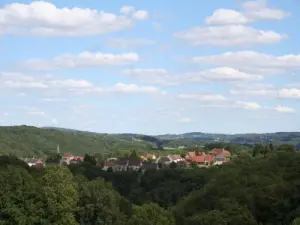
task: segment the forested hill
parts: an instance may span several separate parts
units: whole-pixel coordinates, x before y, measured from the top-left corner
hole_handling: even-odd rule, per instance
[[[124,134],[104,134],[60,128],[51,127],[47,128],[40,128],[28,126],[13,126],[9,127],[0,127],[0,154],[6,154],[11,153],[20,156],[47,155],[56,151],[57,145],[59,145],[61,152],[70,152],[82,155],[86,153],[92,154],[106,151],[125,150],[133,150],[131,149],[143,150],[177,148],[182,145],[189,148],[204,145],[211,142],[228,142],[244,144],[253,144],[259,142],[271,142],[275,144],[288,143],[296,145],[297,149],[300,149],[300,132],[293,132],[266,134],[240,134],[236,135],[216,134],[207,134],[198,132],[175,135],[165,135],[153,136],[130,133]]]
[[[123,138],[113,135],[91,133],[71,130],[48,128],[40,128],[28,126],[13,126],[9,127],[0,127],[0,154],[6,154],[11,153],[20,156],[26,156],[39,155],[55,153],[58,144],[61,152],[70,152],[82,155],[85,153],[93,154],[98,152],[119,150],[126,149],[150,149],[153,145],[143,141],[135,142],[130,139]]]
[[[288,143],[296,145],[300,144],[300,132],[285,132],[269,133],[265,133],[257,134],[259,133],[237,134],[232,134],[234,135],[226,134],[215,134],[211,133],[191,132],[193,133],[173,134],[168,134],[155,136],[158,138],[164,140],[176,140],[185,139],[197,141],[211,142],[216,141],[223,142],[244,143],[252,144],[260,142],[271,142],[275,144]]]

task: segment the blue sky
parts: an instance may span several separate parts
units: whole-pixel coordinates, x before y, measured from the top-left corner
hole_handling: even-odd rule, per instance
[[[191,132],[195,131],[219,133],[236,133],[290,131],[300,131],[299,113],[300,109],[300,44],[300,33],[298,27],[300,4],[298,0],[268,0],[245,1],[239,0],[212,0],[205,3],[196,0],[176,1],[146,1],[134,0],[126,1],[117,0],[104,2],[92,0],[21,1],[1,0],[0,8],[0,125],[13,125],[56,126],[76,129],[110,133],[129,132],[151,134]]]

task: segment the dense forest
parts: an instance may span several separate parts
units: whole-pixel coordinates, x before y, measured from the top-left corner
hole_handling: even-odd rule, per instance
[[[177,168],[169,168],[158,170],[149,170],[145,172],[105,172],[92,157],[85,157],[85,161],[78,165],[50,167],[44,169],[30,168],[24,162],[13,156],[0,156],[0,224],[7,225],[25,225],[29,224],[38,225],[56,224],[61,225],[161,225],[293,225],[300,224],[300,154],[290,145],[282,145],[275,149],[272,145],[256,145],[251,155],[243,150],[227,164],[206,168],[185,169]]]

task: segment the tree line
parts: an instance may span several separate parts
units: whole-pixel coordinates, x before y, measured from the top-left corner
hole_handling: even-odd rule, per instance
[[[300,154],[290,145],[273,146],[264,144],[258,144],[253,148],[253,152],[239,151],[229,164],[207,168],[184,169],[178,168],[171,169],[151,170],[144,172],[109,172],[103,171],[94,158],[86,156],[84,162],[77,165],[48,167],[44,169],[40,169],[28,167],[26,163],[13,156],[0,156],[0,224],[7,225],[13,224],[20,225],[46,225],[50,224],[65,225],[190,225],[296,225],[300,223]]]

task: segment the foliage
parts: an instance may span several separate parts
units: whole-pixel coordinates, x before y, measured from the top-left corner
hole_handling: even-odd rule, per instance
[[[148,142],[140,141],[142,142],[134,142],[115,135],[111,135],[92,133],[69,130],[53,129],[47,129],[28,126],[14,126],[12,127],[0,127],[0,154],[14,154],[23,157],[27,157],[47,155],[53,155],[56,151],[57,146],[59,143],[61,152],[71,152],[74,154],[84,155],[86,153],[92,155],[96,153],[102,153],[114,151],[117,149],[128,149],[147,150],[149,149]]]
[[[78,204],[79,210],[77,214],[78,221],[82,224],[89,225],[103,225],[101,224],[110,225],[116,225],[123,224],[127,217],[125,213],[131,212],[131,204],[122,197],[113,189],[111,185],[107,184],[103,179],[95,179],[97,180],[90,181],[83,184],[80,189],[80,198]]]
[[[48,225],[52,224],[61,225],[67,224],[74,225],[164,225],[285,225],[299,225],[300,211],[299,203],[300,199],[300,152],[295,151],[294,146],[286,144],[282,145],[258,144],[253,147],[253,155],[248,151],[239,151],[230,162],[220,166],[215,166],[208,168],[165,168],[157,171],[151,170],[143,172],[106,172],[99,166],[97,156],[90,158],[86,156],[85,162],[67,167],[61,166],[50,167],[45,169],[29,168],[20,160],[12,156],[6,156],[0,157],[0,217],[0,224],[7,225],[13,224],[20,225]],[[137,156],[137,152],[133,152],[132,157]],[[103,160],[101,155],[98,160]],[[230,150],[233,146],[227,146]]]
[[[92,165],[96,165],[97,163],[97,161],[95,157],[88,155],[90,154],[85,154],[84,157],[84,162],[89,163]]]
[[[75,182],[73,181],[73,177],[71,173],[68,168],[64,167],[49,167],[46,171],[44,176],[42,178],[44,193],[47,204],[47,215],[52,224],[63,225],[73,225],[77,224],[73,213],[76,209],[78,198],[78,194]]]
[[[10,166],[5,169],[1,169],[0,174],[0,224],[7,225],[13,224],[18,225],[25,225],[30,224],[37,225],[45,222],[42,217],[46,215],[43,210],[43,206],[44,206],[42,197],[40,194],[40,189],[37,183],[33,178],[28,172],[28,171],[16,166]]]
[[[141,206],[135,206],[134,209],[132,217],[130,219],[127,224],[130,225],[175,225],[175,222],[172,214],[168,211],[163,209],[156,204],[152,203],[146,203],[148,204],[144,204]]]

